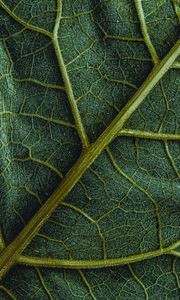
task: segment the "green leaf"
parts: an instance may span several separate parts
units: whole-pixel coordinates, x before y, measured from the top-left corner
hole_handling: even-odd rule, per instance
[[[88,299],[120,299],[173,299],[179,299],[180,251],[180,217],[179,210],[180,188],[180,146],[179,65],[180,43],[178,39],[179,21],[179,1],[164,0],[156,1],[127,0],[39,1],[0,0],[0,112],[1,120],[0,143],[0,193],[1,197],[0,218],[1,233],[0,240],[1,255],[0,260],[0,299]]]

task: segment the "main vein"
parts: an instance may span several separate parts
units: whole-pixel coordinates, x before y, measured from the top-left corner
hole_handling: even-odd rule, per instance
[[[180,40],[178,40],[174,46],[160,63],[156,65],[143,84],[131,99],[96,141],[95,143],[90,145],[89,148],[84,151],[74,165],[66,175],[59,186],[55,191],[19,234],[13,242],[5,248],[1,255],[0,264],[0,277],[4,276],[7,272],[16,262],[18,257],[27,246],[43,225],[79,180],[84,173],[100,154],[103,150],[118,134],[125,123],[136,109],[137,109],[155,85],[170,68],[173,63],[180,53]]]

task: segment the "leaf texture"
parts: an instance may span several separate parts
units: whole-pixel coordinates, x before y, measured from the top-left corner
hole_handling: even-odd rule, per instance
[[[1,197],[0,216],[1,235],[0,240],[1,257],[0,262],[0,299],[94,299],[120,300],[129,299],[179,299],[180,216],[179,212],[180,186],[180,151],[179,58],[180,53],[179,30],[179,1],[114,0],[54,1],[0,0],[0,118],[1,122],[0,141],[0,193]]]

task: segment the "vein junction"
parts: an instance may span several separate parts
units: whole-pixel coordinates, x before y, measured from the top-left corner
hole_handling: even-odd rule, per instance
[[[69,77],[63,58],[59,44],[58,37],[58,32],[60,25],[62,9],[62,1],[57,0],[57,15],[53,32],[52,33],[45,30],[41,28],[25,22],[13,13],[6,5],[2,0],[0,0],[0,6],[17,22],[26,28],[26,29],[34,31],[46,36],[48,36],[52,41],[53,45],[60,71],[64,81],[65,88],[63,87],[50,85],[43,83],[42,83],[35,79],[35,83],[38,83],[45,86],[52,88],[54,87],[60,89],[65,89],[67,96],[72,112],[75,122],[77,131],[81,140],[83,148],[88,148],[89,144],[88,138],[83,125],[81,118],[73,92],[71,84]],[[28,81],[32,81],[31,79]]]

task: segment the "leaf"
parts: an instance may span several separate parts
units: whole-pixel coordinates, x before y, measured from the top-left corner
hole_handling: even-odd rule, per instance
[[[1,246],[0,273],[2,278],[0,293],[0,299],[138,299],[179,299],[179,240],[180,152],[180,113],[178,100],[180,43],[178,39],[179,2],[167,0],[153,1],[128,0],[118,1],[93,0],[77,1],[4,1],[0,1],[0,70],[1,116],[0,153],[1,233]]]

